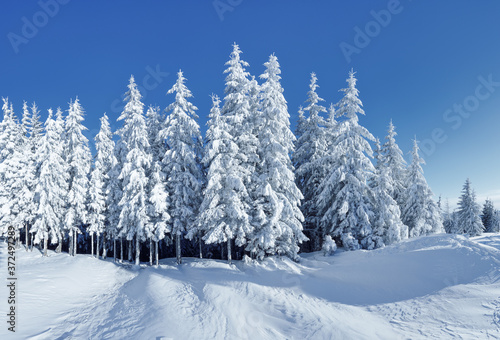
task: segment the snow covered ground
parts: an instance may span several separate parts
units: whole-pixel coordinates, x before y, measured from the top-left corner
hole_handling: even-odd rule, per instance
[[[328,258],[319,253],[303,254],[301,263],[295,263],[285,258],[269,258],[262,262],[227,264],[223,261],[186,258],[184,265],[176,266],[173,258],[162,260],[160,267],[120,265],[82,255],[75,258],[52,252],[44,259],[37,250],[30,254],[22,250],[17,251],[18,303],[17,333],[13,336],[2,321],[0,339],[169,339],[378,339],[458,338],[471,339],[500,339],[500,234],[486,234],[470,240],[461,236],[437,235],[408,240],[396,245],[373,251],[340,252]],[[6,271],[6,245],[1,243],[1,250],[2,276]],[[6,315],[6,289],[4,285],[0,307],[0,314]]]

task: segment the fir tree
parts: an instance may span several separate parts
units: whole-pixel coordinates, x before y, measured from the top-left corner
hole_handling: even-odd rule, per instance
[[[37,160],[40,165],[40,176],[36,186],[35,192],[38,199],[37,215],[30,232],[34,234],[34,243],[39,245],[43,240],[44,246],[44,255],[47,256],[48,241],[61,244],[64,236],[64,231],[62,227],[64,224],[64,214],[67,203],[69,173],[66,162],[63,158],[64,149],[61,136],[64,127],[52,118],[52,111],[49,109],[49,115],[46,122],[46,133],[41,139],[40,147],[37,151]]]
[[[405,189],[404,182],[405,184],[406,162],[403,157],[403,153],[395,141],[396,131],[391,119],[388,130],[388,135],[385,137],[386,141],[382,149],[382,166],[386,168],[390,177],[391,177],[393,184],[390,194],[400,207],[402,206]]]
[[[148,201],[148,191],[147,193],[148,180],[147,175],[149,171],[152,160],[143,110],[142,98],[132,75],[128,86],[129,90],[126,94],[126,99],[127,103],[123,111],[118,120],[124,120],[122,131],[122,142],[126,147],[123,154],[123,164],[119,178],[122,182],[122,195],[119,203],[120,213],[118,227],[120,237],[125,237],[129,242],[129,255],[131,251],[130,243],[135,239],[135,264],[140,265],[140,250],[141,242],[145,241],[146,237],[146,227],[150,221],[147,213]]]
[[[302,223],[303,217],[299,208],[302,195],[295,183],[292,164],[289,156],[293,151],[294,136],[290,129],[288,109],[280,82],[280,69],[276,55],[271,55],[268,62],[264,64],[267,70],[260,77],[266,80],[262,86],[261,110],[262,114],[261,128],[258,135],[260,148],[259,153],[260,164],[257,168],[257,190],[261,198],[258,207],[262,209],[257,215],[262,217],[251,236],[247,249],[261,259],[268,254],[286,255],[295,260],[299,249],[298,245],[307,239],[302,232]]]
[[[318,87],[316,74],[312,72],[307,101],[308,105],[303,109],[309,113],[307,119],[300,118],[300,135],[297,139],[293,156],[293,163],[296,170],[296,182],[299,189],[302,193],[304,197],[301,208],[304,218],[304,228],[308,237],[312,240],[312,250],[319,250],[320,244],[320,238],[318,208],[316,198],[319,193],[318,188],[326,177],[328,172],[327,166],[322,162],[327,152],[326,123],[324,119],[320,114],[326,112],[326,108],[319,104],[323,99],[319,97],[316,91]]]
[[[424,160],[420,157],[418,143],[415,138],[413,145],[412,154],[412,161],[408,169],[405,182],[406,190],[404,196],[402,214],[402,220],[404,224],[408,226],[409,232],[409,237],[416,237],[433,233],[439,233],[443,231],[442,217],[436,204],[433,199],[433,194],[426,181],[422,169],[421,164],[425,164]]]
[[[485,232],[498,232],[499,226],[498,214],[494,208],[492,200],[488,199],[487,199],[484,204],[481,217]]]
[[[171,230],[176,239],[176,251],[177,263],[181,264],[181,237],[194,226],[201,200],[198,194],[202,188],[203,174],[199,162],[199,158],[202,148],[202,141],[199,126],[196,121],[198,117],[194,111],[198,109],[187,100],[193,96],[184,83],[183,71],[179,71],[176,84],[166,94],[175,93],[175,101],[167,107],[166,111],[170,111],[163,129],[160,133],[161,137],[165,139],[167,146],[167,150],[163,159],[163,170],[168,179],[167,188],[169,199],[171,222]]]
[[[87,221],[87,203],[89,183],[89,176],[91,164],[91,155],[88,143],[88,139],[83,135],[83,131],[88,129],[82,123],[84,119],[84,112],[77,97],[74,102],[70,102],[68,113],[65,124],[65,138],[66,142],[64,155],[68,168],[69,179],[68,180],[67,209],[65,219],[65,226],[69,228],[70,246],[70,254],[74,256],[77,252],[78,238],[78,234],[81,233],[80,227],[84,225]]]
[[[321,222],[324,233],[330,235],[340,241],[344,247],[351,250],[361,247],[372,250],[377,244],[373,239],[372,228],[370,221],[373,217],[373,204],[374,198],[373,193],[368,184],[368,174],[373,173],[374,168],[369,158],[372,154],[372,150],[368,140],[374,141],[374,137],[363,127],[358,124],[358,114],[364,114],[361,101],[358,97],[359,92],[356,88],[356,79],[352,70],[347,81],[348,87],[342,90],[345,94],[338,104],[337,117],[345,117],[338,124],[338,134],[333,152],[329,156],[334,164],[329,175],[320,187],[320,194],[318,198],[318,205],[320,209]]]
[[[252,231],[247,212],[249,208],[247,204],[249,196],[241,176],[242,169],[238,157],[238,147],[234,141],[234,137],[229,132],[229,127],[224,116],[220,112],[220,99],[213,94],[212,99],[213,104],[210,113],[206,138],[207,142],[203,159],[203,163],[207,169],[207,183],[204,193],[197,224],[200,232],[204,233],[203,240],[208,244],[227,243],[228,251],[228,261],[231,262],[231,244],[234,239],[236,246],[244,246]]]

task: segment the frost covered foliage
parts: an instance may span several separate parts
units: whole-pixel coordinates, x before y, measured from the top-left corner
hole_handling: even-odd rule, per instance
[[[164,127],[159,134],[166,142],[167,150],[163,159],[163,170],[167,177],[168,202],[170,207],[171,225],[171,232],[176,238],[176,250],[177,262],[181,264],[181,239],[184,233],[194,226],[201,200],[199,193],[202,187],[203,175],[199,161],[202,150],[202,142],[199,125],[196,121],[198,117],[195,112],[198,108],[188,101],[192,94],[185,84],[185,80],[182,71],[178,71],[177,82],[166,94],[175,94],[175,101],[165,109],[170,112],[166,120]]]
[[[150,149],[143,110],[143,105],[141,101],[141,96],[133,77],[131,77],[126,95],[126,104],[124,110],[118,120],[124,120],[122,133],[126,149],[124,156],[121,172],[119,177],[122,182],[122,196],[119,204],[120,210],[120,217],[118,225],[119,236],[124,237],[131,242],[135,236],[136,252],[135,262],[139,265],[140,249],[140,243],[146,239],[146,235],[145,228],[148,222],[148,217],[146,209],[147,205],[147,190],[148,180],[147,175],[151,162],[151,158]]]
[[[476,201],[476,196],[474,192],[471,187],[470,179],[467,179],[463,187],[461,196],[458,205],[458,223],[453,233],[463,233],[472,236],[477,236],[482,234],[484,228],[481,220],[480,213],[480,208]]]
[[[280,68],[276,55],[271,55],[268,62],[264,64],[267,70],[260,76],[265,81],[261,88],[260,114],[260,129],[258,133],[260,162],[256,170],[258,175],[256,186],[260,198],[256,203],[257,211],[256,215],[255,228],[251,236],[247,249],[258,258],[262,259],[266,254],[275,254],[286,255],[292,258],[296,257],[299,249],[298,245],[307,239],[302,232],[302,223],[303,217],[299,207],[302,194],[296,185],[290,155],[293,149],[294,136],[290,129],[288,109],[280,82]]]
[[[358,97],[358,91],[355,86],[356,79],[352,70],[347,81],[348,87],[342,90],[345,96],[337,103],[337,117],[345,118],[338,123],[338,133],[333,152],[328,156],[332,158],[333,166],[329,175],[321,184],[319,188],[318,205],[321,218],[321,225],[325,234],[337,239],[346,248],[351,250],[361,248],[372,249],[380,245],[380,241],[373,235],[370,221],[373,217],[374,209],[374,195],[367,181],[368,174],[375,170],[368,156],[372,156],[372,150],[369,141],[375,139],[368,130],[358,124],[358,114],[364,114],[361,101]]]
[[[327,111],[325,107],[319,104],[319,103],[325,100],[318,96],[317,91],[318,87],[316,74],[312,72],[309,88],[307,104],[303,111],[300,110],[299,120],[297,128],[297,138],[293,155],[293,164],[295,168],[296,182],[298,187],[304,196],[301,208],[304,218],[304,229],[309,237],[312,241],[312,250],[319,250],[320,245],[321,233],[319,229],[318,204],[316,198],[319,193],[318,189],[320,185],[325,179],[328,173],[331,168],[329,163],[325,161],[329,144],[327,138],[326,120],[320,114]],[[304,118],[304,111],[308,112],[308,117]]]
[[[412,161],[408,168],[406,176],[405,185],[406,189],[403,203],[402,214],[402,222],[409,227],[409,237],[416,237],[433,233],[438,233],[443,232],[443,227],[441,214],[437,205],[433,199],[433,194],[424,177],[421,164],[425,164],[424,160],[420,157],[418,144],[417,140],[414,140],[412,152]]]

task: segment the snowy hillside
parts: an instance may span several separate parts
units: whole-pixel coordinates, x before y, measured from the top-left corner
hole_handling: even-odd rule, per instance
[[[411,239],[395,245],[372,251],[339,252],[329,258],[318,253],[303,254],[300,264],[285,258],[270,257],[261,262],[246,263],[237,261],[232,265],[216,260],[185,259],[184,265],[177,266],[174,259],[161,260],[159,267],[120,265],[92,258],[88,255],[71,256],[49,252],[49,257],[43,257],[36,249],[31,253],[17,250],[18,298],[18,322],[15,337],[3,326],[0,331],[0,339],[156,339],[162,337],[176,339],[373,339],[442,338],[461,337],[467,339],[500,339],[500,234],[490,234],[470,240],[461,236],[442,234]],[[2,263],[6,262],[6,245],[1,243]]]

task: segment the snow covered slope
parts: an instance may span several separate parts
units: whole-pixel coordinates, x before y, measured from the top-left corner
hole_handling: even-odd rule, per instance
[[[318,253],[303,254],[301,263],[279,258],[269,258],[262,262],[227,264],[223,261],[188,259],[180,266],[175,265],[175,259],[162,260],[159,268],[120,265],[82,255],[73,258],[65,254],[50,253],[48,258],[41,257],[40,252],[27,253],[23,250],[17,251],[18,298],[18,322],[15,336],[8,332],[4,320],[0,329],[0,339],[169,339],[332,339],[406,339],[431,338],[500,339],[500,235],[488,234],[470,240],[460,236],[438,235],[413,239],[396,245],[373,251],[340,252],[328,258]],[[6,315],[6,288],[2,288],[0,315]],[[2,276],[6,271],[6,245],[1,244]]]

